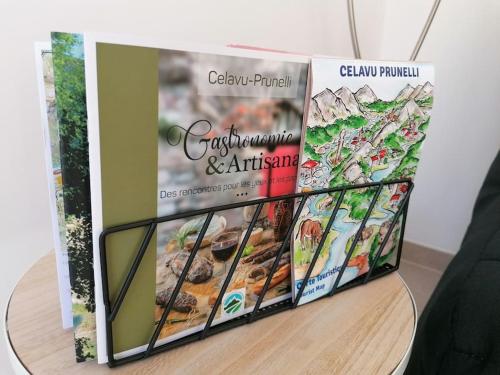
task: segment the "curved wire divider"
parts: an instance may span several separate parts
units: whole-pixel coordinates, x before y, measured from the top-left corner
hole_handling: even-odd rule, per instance
[[[435,0],[421,32],[414,48],[410,57],[410,61],[415,61],[425,40],[429,30],[432,24],[440,4],[442,0]],[[354,0],[347,0],[348,17],[352,47],[353,49],[355,59],[361,59],[361,55],[357,31],[354,7]]]

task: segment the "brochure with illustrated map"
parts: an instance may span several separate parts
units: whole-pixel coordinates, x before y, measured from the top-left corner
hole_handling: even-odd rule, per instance
[[[311,95],[302,141],[302,149],[297,186],[298,191],[311,191],[325,188],[410,178],[414,177],[429,124],[433,101],[434,71],[430,64],[313,58],[311,62]],[[347,191],[300,300],[300,304],[309,302],[329,293],[336,280],[371,201],[376,192],[377,188],[364,188]],[[377,267],[393,261],[401,235],[401,216],[386,244],[376,265],[373,264],[375,256],[408,189],[408,184],[385,185],[378,198],[338,285],[341,286],[367,272],[371,266]],[[338,193],[310,196],[294,229],[292,260],[293,296],[297,294],[328,221],[339,197]]]
[[[119,37],[85,34],[85,52],[89,133],[97,324],[99,362],[107,361],[104,307],[102,301],[98,238],[103,229],[130,222],[238,202],[250,202],[254,199],[293,193],[296,187],[309,58],[287,54],[180,44],[156,44]],[[112,325],[115,359],[144,351],[186,264],[207,216],[203,215],[158,224],[128,292]],[[157,345],[203,330],[228,272],[256,211],[256,205],[215,212],[158,339]],[[235,271],[212,323],[216,325],[252,311],[264,285],[293,216],[293,200],[281,200],[262,207]],[[110,299],[113,304],[147,229],[146,227],[112,234],[106,244]],[[287,247],[260,307],[291,298],[290,254]]]

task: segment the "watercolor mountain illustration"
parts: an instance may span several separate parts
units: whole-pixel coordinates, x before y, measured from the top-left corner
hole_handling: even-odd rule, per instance
[[[414,87],[407,83],[392,100],[380,99],[368,84],[354,92],[344,86],[335,91],[327,88],[312,97],[310,102],[298,183],[298,191],[312,191],[324,188],[344,186],[414,177],[420,157],[420,153],[429,123],[433,99],[433,86],[430,82]],[[346,192],[339,211],[312,273],[310,282],[304,291],[301,303],[305,303],[327,293],[332,286],[377,189],[360,188]],[[383,188],[340,282],[342,285],[367,272],[388,229],[407,192],[408,184],[391,184]],[[295,228],[293,259],[295,292],[303,279],[339,194],[323,194],[310,197]],[[375,266],[379,266],[391,260],[398,245],[401,231],[401,216]]]
[[[414,176],[419,157],[419,153],[429,121],[433,98],[433,85],[428,82],[421,86],[414,87],[406,85],[392,101],[385,101],[378,98],[367,84],[354,93],[344,86],[335,92],[327,88],[312,98],[308,116],[303,162],[301,166],[302,178],[298,185],[304,189],[313,189]]]

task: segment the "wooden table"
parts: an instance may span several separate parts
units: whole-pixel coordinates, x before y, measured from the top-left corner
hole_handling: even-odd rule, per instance
[[[21,372],[25,369],[34,374],[193,374],[231,373],[238,374],[375,374],[402,373],[413,338],[416,322],[416,311],[412,296],[398,274],[394,273],[365,285],[348,290],[333,297],[320,300],[258,321],[152,357],[148,359],[113,369],[92,362],[75,364],[72,332],[61,328],[54,255],[51,253],[38,261],[21,279],[14,290],[7,310],[6,319],[7,336],[12,350],[13,364]]]

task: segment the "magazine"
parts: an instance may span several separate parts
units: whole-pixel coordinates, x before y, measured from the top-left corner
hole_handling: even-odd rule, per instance
[[[51,45],[47,43],[35,43],[35,54],[39,87],[41,118],[44,142],[46,171],[47,175],[51,217],[58,278],[59,294],[63,328],[71,328],[73,324],[70,278],[68,264],[68,256],[65,241],[65,227],[63,193],[60,158],[59,129],[57,119],[55,101],[54,78]]]
[[[414,177],[429,124],[433,100],[434,71],[431,64],[313,58],[311,64],[311,93],[306,124],[302,139],[300,169],[297,184],[298,191],[311,191],[327,188],[401,179]],[[401,234],[402,217],[400,217],[375,266],[375,256],[391,224],[407,193],[408,183],[385,185],[377,197],[377,188],[364,188],[347,191],[300,300],[300,304],[309,302],[329,293],[332,289],[349,252],[352,247],[352,254],[337,286],[341,286],[367,272],[372,266],[377,267],[390,262],[397,251]],[[297,295],[331,214],[339,198],[339,193],[314,195],[309,198],[294,230],[292,261],[293,295]],[[358,242],[354,248],[352,243],[368,210],[371,200],[377,198]]]
[[[126,38],[86,34],[85,42],[92,198],[99,362],[106,361],[106,343],[97,240],[103,229],[124,223],[232,203],[291,193],[295,191],[307,80],[308,57],[223,48],[190,46],[185,44],[146,43]],[[255,214],[255,224],[212,325],[252,311],[293,216],[293,201],[282,200],[265,204],[257,216],[256,205],[220,211],[213,216],[185,281],[161,332],[157,345],[203,330],[239,246]],[[206,214],[158,224],[138,270],[112,326],[115,358],[143,351],[170,297],[205,221]],[[147,228],[112,234],[106,244],[110,299],[113,303]],[[290,255],[287,247],[261,306],[290,298]]]
[[[94,280],[91,215],[90,182],[87,133],[87,121],[83,41],[83,35],[53,32],[51,36],[54,73],[54,82],[56,97],[56,109],[59,128],[60,158],[63,192],[65,224],[65,242],[67,250],[71,289],[76,358],[78,362],[95,359],[96,355],[96,337]]]

